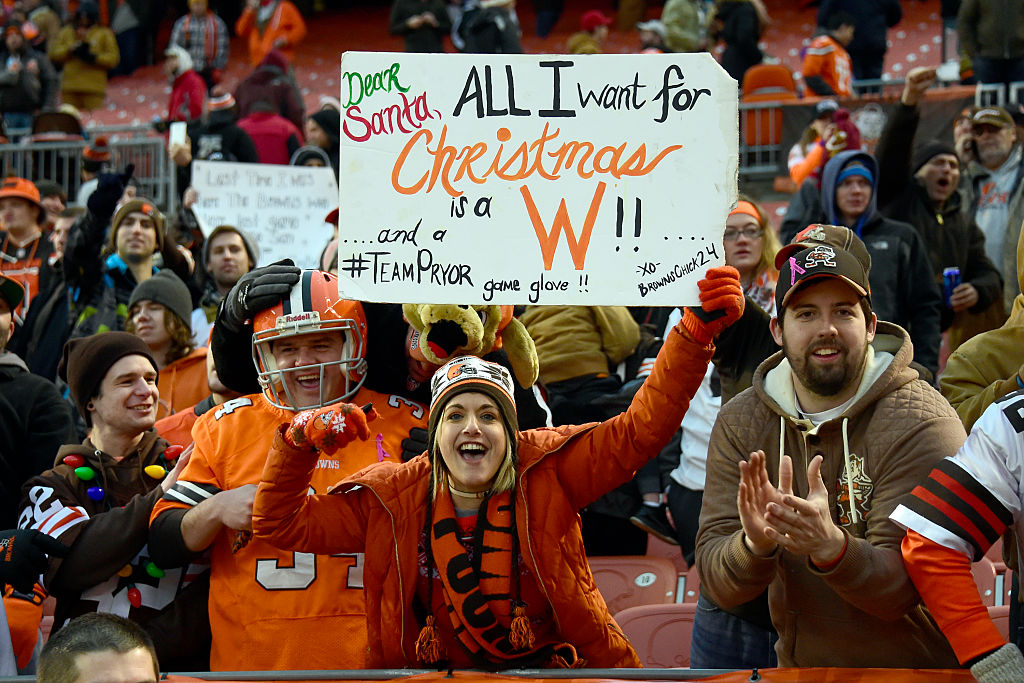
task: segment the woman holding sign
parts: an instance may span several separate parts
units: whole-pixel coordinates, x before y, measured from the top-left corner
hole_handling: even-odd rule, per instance
[[[307,485],[321,455],[342,449],[355,438],[368,439],[374,413],[348,404],[301,413],[278,430],[254,504],[253,532],[281,548],[324,554],[363,552],[370,667],[447,667],[491,669],[573,666],[610,667],[639,666],[638,656],[615,624],[596,587],[584,553],[577,510],[629,479],[673,436],[713,353],[712,339],[743,313],[743,295],[735,268],[712,268],[700,283],[701,308],[689,309],[667,338],[651,374],[625,412],[603,423],[519,431],[511,375],[502,367],[472,356],[457,357],[439,369],[431,380],[428,451],[403,464],[384,460],[341,482],[330,495],[307,495]]]

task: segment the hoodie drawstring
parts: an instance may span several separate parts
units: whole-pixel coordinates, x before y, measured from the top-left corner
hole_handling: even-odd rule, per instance
[[[851,523],[855,524],[860,521],[854,496],[853,485],[853,481],[851,469],[850,453],[848,441],[848,418],[844,417],[842,423],[843,448],[844,456],[844,463],[849,501]]]

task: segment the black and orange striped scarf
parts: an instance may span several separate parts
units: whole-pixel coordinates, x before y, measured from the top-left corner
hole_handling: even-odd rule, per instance
[[[511,493],[507,492],[486,497],[478,513],[472,560],[459,540],[460,532],[449,492],[444,487],[434,501],[429,536],[430,552],[440,575],[444,601],[456,637],[473,659],[490,662],[518,659],[535,651],[534,640],[524,606],[519,601],[519,578],[514,510]],[[428,629],[433,621],[431,616],[428,620]]]

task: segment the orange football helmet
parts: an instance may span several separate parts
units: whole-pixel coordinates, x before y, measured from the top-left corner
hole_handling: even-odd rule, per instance
[[[349,399],[359,390],[367,375],[366,350],[366,317],[360,302],[339,298],[337,276],[318,270],[304,270],[288,296],[275,306],[261,311],[253,320],[252,352],[259,382],[268,401],[276,407],[295,411],[321,407]],[[293,337],[333,331],[343,336],[343,348],[337,360],[280,369],[274,353],[274,343]],[[318,403],[299,405],[287,379],[318,371],[320,396]],[[327,395],[327,371],[337,365],[344,383],[340,390],[329,390],[338,395]]]

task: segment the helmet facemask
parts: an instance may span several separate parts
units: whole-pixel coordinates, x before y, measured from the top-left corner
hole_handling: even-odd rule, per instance
[[[357,393],[366,377],[364,338],[357,321],[346,318],[321,321],[318,311],[279,316],[274,328],[255,332],[253,336],[253,359],[258,372],[258,380],[268,401],[278,408],[295,411],[314,409],[349,399]],[[279,364],[280,345],[290,339],[321,333],[340,335],[343,341],[338,359],[282,369]],[[319,398],[311,402],[298,398],[292,388],[300,376],[307,376],[314,373],[318,376]],[[330,374],[336,366],[339,371],[341,383],[337,389],[329,389]],[[275,343],[279,347],[275,355]],[[330,396],[328,392],[338,395]]]

